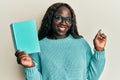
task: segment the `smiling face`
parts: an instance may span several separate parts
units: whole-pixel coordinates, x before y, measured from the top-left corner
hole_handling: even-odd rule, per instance
[[[71,23],[72,18],[71,20],[71,15],[70,10],[66,7],[63,6],[59,8],[55,14],[53,20],[53,24],[52,29],[53,31],[52,36],[58,39],[59,38],[65,38],[67,36],[67,32],[68,32],[71,26],[72,22]]]

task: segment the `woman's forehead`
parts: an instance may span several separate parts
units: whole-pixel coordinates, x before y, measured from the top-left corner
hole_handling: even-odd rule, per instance
[[[71,16],[71,12],[70,12],[69,8],[68,8],[64,6],[63,6],[59,8],[58,9],[55,14],[62,14]]]

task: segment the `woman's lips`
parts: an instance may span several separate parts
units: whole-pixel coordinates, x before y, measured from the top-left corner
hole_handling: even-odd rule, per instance
[[[64,27],[58,27],[58,30],[61,32],[65,32],[66,30],[66,28]]]

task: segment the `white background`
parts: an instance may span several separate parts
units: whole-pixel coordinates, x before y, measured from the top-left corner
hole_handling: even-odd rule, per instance
[[[68,0],[1,0],[0,3],[0,80],[25,80],[23,73],[22,67],[16,63],[16,58],[14,55],[15,51],[14,50],[10,28],[10,24],[13,22],[26,20],[31,19],[35,19],[37,24],[37,28],[38,30],[41,23],[41,21],[46,10],[49,6],[55,2],[66,2],[71,5],[74,10],[76,14],[77,19],[77,23],[79,31],[80,34],[84,36],[84,37],[88,42],[93,49],[93,39],[98,30],[101,29],[107,35],[108,41],[107,39],[106,52],[106,63],[104,71],[101,76],[100,79],[101,80],[120,80],[119,76],[120,72],[120,57],[119,59],[120,53],[119,54],[120,44],[120,38],[119,33],[120,35],[120,30],[118,29],[120,26],[120,0],[70,0],[72,1]]]

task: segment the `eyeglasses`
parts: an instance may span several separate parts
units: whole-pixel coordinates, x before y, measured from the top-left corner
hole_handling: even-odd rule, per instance
[[[64,17],[59,15],[55,15],[54,18],[55,19],[59,21],[60,22],[64,21],[63,20],[68,24],[70,24],[71,23],[73,19],[70,17]]]

